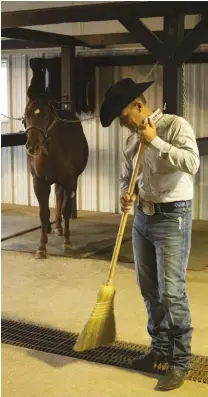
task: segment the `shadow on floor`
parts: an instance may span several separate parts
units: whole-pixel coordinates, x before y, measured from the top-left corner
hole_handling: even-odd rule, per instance
[[[95,213],[90,217],[90,213],[75,220],[71,220],[71,238],[73,250],[69,252],[67,256],[75,258],[86,258],[110,261],[112,257],[115,242],[121,217],[119,214],[99,213]],[[2,242],[2,250],[24,252],[35,254],[40,240],[40,229],[28,232],[28,227],[36,227],[40,224],[38,216],[12,215],[8,212],[2,216],[2,236],[9,238]],[[203,270],[208,264],[208,222],[204,221],[203,222],[195,221],[193,223],[192,245],[188,268],[189,270]],[[133,217],[129,216],[122,245],[119,256],[118,261],[123,266],[134,268],[134,262],[132,249],[131,234]],[[58,256],[66,256],[62,251],[63,237],[57,237],[52,232],[49,236],[49,241],[47,247],[48,254]],[[25,232],[24,234],[12,237],[13,233]]]

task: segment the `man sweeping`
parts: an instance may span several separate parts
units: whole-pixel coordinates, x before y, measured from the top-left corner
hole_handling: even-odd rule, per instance
[[[133,225],[132,241],[137,280],[147,309],[148,319],[147,329],[151,339],[151,344],[149,352],[136,358],[131,365],[133,369],[144,371],[160,363],[168,362],[168,372],[158,381],[157,389],[168,390],[181,386],[190,367],[192,329],[190,312],[185,281],[186,270],[191,246],[193,177],[198,170],[200,161],[197,144],[192,128],[184,118],[174,115],[163,114],[159,109],[152,111],[146,102],[143,94],[151,85],[154,81],[136,84],[131,78],[120,80],[107,91],[100,112],[100,118],[103,127],[107,127],[119,116],[121,126],[127,127],[131,132],[122,154],[122,169],[120,178],[121,188],[121,208],[123,212],[129,212],[137,196],[138,203]],[[135,193],[131,198],[127,193],[140,141],[144,143],[146,148],[143,155],[136,185]]]

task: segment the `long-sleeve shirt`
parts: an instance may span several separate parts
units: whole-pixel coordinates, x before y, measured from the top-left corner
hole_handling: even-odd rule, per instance
[[[198,148],[193,130],[189,123],[184,118],[174,115],[162,114],[159,109],[150,116],[155,124],[157,135],[145,150],[143,156],[137,180],[137,184],[139,195],[143,200],[150,201],[154,203],[171,202],[183,200],[191,200],[193,197],[193,175],[197,173],[200,164]],[[120,186],[121,194],[128,191],[128,189],[139,146],[139,137],[137,133],[133,133],[127,140],[122,156],[122,168],[120,176]]]

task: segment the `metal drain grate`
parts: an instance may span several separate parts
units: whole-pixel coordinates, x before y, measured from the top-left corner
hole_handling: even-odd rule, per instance
[[[2,318],[1,327],[2,343],[13,345],[36,350],[85,360],[124,368],[131,369],[131,363],[134,358],[145,351],[149,351],[147,346],[134,344],[121,341],[117,341],[113,346],[98,348],[97,349],[81,353],[77,353],[72,350],[78,334],[63,331],[25,323]],[[192,355],[192,364],[191,369],[187,375],[186,379],[208,384],[208,357],[196,355]],[[164,374],[164,370],[159,367],[158,366],[153,372],[150,368],[149,372],[160,374]]]

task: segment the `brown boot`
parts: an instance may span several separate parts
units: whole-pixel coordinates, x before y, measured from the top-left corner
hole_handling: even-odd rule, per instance
[[[149,352],[141,355],[137,358],[132,361],[132,368],[136,370],[150,372],[154,372],[157,370],[163,370],[163,371],[168,369],[168,365],[166,357],[161,353],[157,353],[154,351],[150,350]]]
[[[160,390],[171,390],[179,387],[184,383],[185,377],[188,372],[188,370],[178,369],[169,369],[165,375],[159,380],[157,385],[156,388]]]

